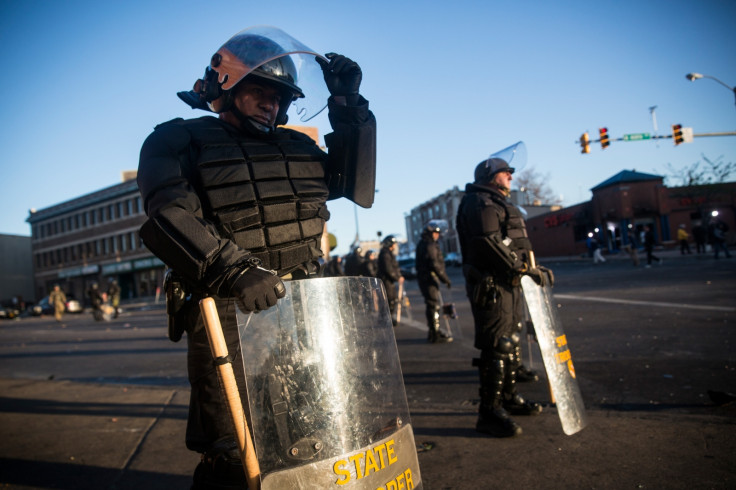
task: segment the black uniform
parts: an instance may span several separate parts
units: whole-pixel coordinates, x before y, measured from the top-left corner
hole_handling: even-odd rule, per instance
[[[396,257],[389,246],[383,246],[379,253],[377,265],[377,277],[382,280],[386,293],[392,318],[395,318],[396,308],[399,300],[398,295],[397,284],[401,278],[400,268]]]
[[[188,365],[191,394],[186,440],[188,448],[205,454],[224,446],[232,447],[234,440],[227,408],[222,398],[198,304],[203,296],[214,296],[230,353],[238,353],[238,337],[232,288],[244,269],[260,261],[264,268],[274,270],[283,278],[301,278],[316,272],[316,264],[321,255],[320,238],[329,215],[326,205],[328,198],[349,197],[363,206],[354,195],[346,195],[357,168],[375,171],[375,119],[361,96],[355,106],[340,105],[332,98],[328,101],[329,116],[334,132],[324,137],[330,152],[326,153],[302,133],[280,127],[268,133],[245,127],[241,130],[217,118],[208,116],[189,120],[178,119],[159,125],[142,146],[138,176],[138,182],[148,219],[141,229],[141,237],[148,248],[177,273],[192,296],[176,314],[177,328],[186,330],[188,343]],[[244,393],[241,360],[237,358],[232,362]]]
[[[515,386],[517,370],[521,363],[520,338],[523,316],[523,299],[520,284],[521,272],[529,262],[530,243],[521,211],[506,201],[504,194],[494,186],[468,184],[458,210],[457,225],[461,246],[467,295],[470,301],[475,324],[475,347],[481,350],[480,371],[481,417],[507,417],[501,406],[514,413],[538,412],[542,407],[526,402],[517,395]],[[518,428],[514,424],[506,435],[513,435]]]
[[[425,311],[427,323],[429,330],[428,341],[434,342],[452,339],[439,332],[441,302],[439,288],[441,282],[450,287],[451,283],[446,273],[443,257],[438,243],[434,241],[431,232],[425,229],[415,250],[415,260],[418,284],[425,301]]]

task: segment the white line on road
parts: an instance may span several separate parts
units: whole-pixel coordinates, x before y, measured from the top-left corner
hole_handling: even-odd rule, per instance
[[[704,310],[717,311],[734,312],[736,311],[736,307],[728,307],[701,305],[697,305],[678,303],[652,302],[607,298],[603,298],[577,295],[555,294],[554,297],[560,299],[567,299],[589,301],[634,305],[645,306],[656,306],[670,308],[682,308]]]

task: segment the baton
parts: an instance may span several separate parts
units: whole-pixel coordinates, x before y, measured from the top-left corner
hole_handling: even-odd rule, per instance
[[[396,324],[400,323],[402,305],[403,301],[403,281],[400,280],[399,282],[398,299],[398,303],[396,313]]]
[[[260,486],[260,470],[247,422],[245,417],[239,392],[231,362],[228,358],[228,351],[214,299],[210,297],[200,300],[200,306],[212,354],[217,366],[217,371],[226,395],[226,399],[238,441],[238,445],[249,489],[258,490]]]

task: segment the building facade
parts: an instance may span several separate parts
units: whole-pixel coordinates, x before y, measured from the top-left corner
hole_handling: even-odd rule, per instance
[[[165,267],[141,242],[138,231],[146,218],[134,174],[129,174],[124,182],[38,211],[32,209],[27,220],[31,227],[31,252],[33,264],[34,290],[37,301],[46,296],[55,284],[59,284],[68,295],[87,303],[87,291],[92,283],[97,283],[102,291],[106,291],[110,280],[116,279],[121,289],[121,298],[126,299],[157,295],[162,284]]]

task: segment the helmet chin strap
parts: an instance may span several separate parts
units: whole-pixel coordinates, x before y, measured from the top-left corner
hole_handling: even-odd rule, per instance
[[[499,189],[504,196],[509,197],[510,195],[510,190],[509,188],[502,185],[498,184],[494,182],[492,185]]]
[[[291,102],[291,97],[285,97],[281,100],[288,100],[288,102],[279,108],[274,126],[268,126],[264,125],[244,114],[239,110],[235,104],[230,101],[228,110],[238,119],[244,128],[250,128],[254,129],[260,133],[269,134],[274,131],[276,126],[286,124],[288,120],[288,116],[286,113]]]

